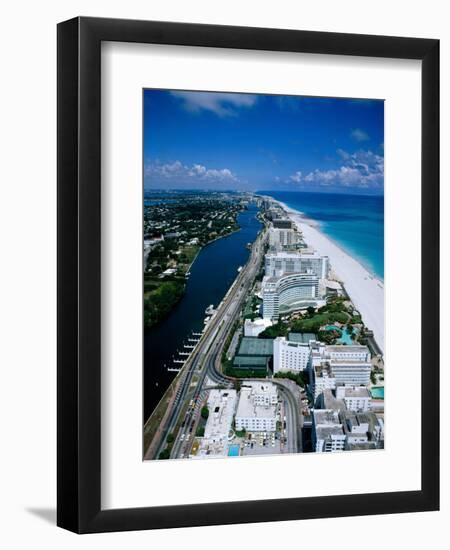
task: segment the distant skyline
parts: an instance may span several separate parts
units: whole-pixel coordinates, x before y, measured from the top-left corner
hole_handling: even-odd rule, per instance
[[[144,189],[201,189],[267,191],[304,191],[369,194],[384,194],[384,102],[380,100],[258,95],[229,93],[144,90]]]

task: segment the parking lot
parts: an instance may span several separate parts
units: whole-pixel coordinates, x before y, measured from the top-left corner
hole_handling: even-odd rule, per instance
[[[280,454],[280,440],[275,436],[275,432],[250,432],[251,439],[246,438],[241,447],[243,444],[243,449],[241,452],[242,456],[253,456],[269,454]]]

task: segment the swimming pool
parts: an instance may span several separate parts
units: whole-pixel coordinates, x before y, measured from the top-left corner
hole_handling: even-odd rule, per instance
[[[354,340],[350,337],[353,331],[349,331],[346,326],[342,329],[334,325],[327,325],[324,330],[330,331],[334,331],[339,332],[340,336],[336,341],[336,343],[341,344],[351,345],[354,344]],[[357,333],[356,328],[353,332]]]
[[[370,391],[373,399],[384,399],[384,387],[382,386],[378,386],[376,387],[372,387]]]
[[[239,456],[240,450],[240,445],[236,444],[229,446],[228,452],[228,456]]]

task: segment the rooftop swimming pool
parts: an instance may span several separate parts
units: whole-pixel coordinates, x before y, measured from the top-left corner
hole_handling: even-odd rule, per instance
[[[384,399],[384,388],[383,386],[377,387],[372,387],[370,391],[373,399]]]
[[[240,450],[240,446],[239,444],[236,444],[229,446],[228,452],[228,456],[239,456]]]

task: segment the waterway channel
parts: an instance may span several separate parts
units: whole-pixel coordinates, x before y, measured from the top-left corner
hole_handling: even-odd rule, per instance
[[[239,267],[245,264],[250,253],[247,244],[253,242],[262,226],[256,215],[258,211],[256,205],[250,204],[247,209],[238,214],[238,223],[241,229],[227,236],[214,241],[202,249],[191,267],[185,294],[169,315],[158,325],[144,331],[144,371],[143,375],[144,391],[144,422],[150,415],[176,374],[167,370],[168,367],[178,367],[182,365],[173,363],[174,358],[180,358],[179,352],[188,352],[182,346],[191,344],[188,339],[196,337],[191,334],[200,332],[204,329],[205,309],[211,304],[218,306],[237,275]]]

